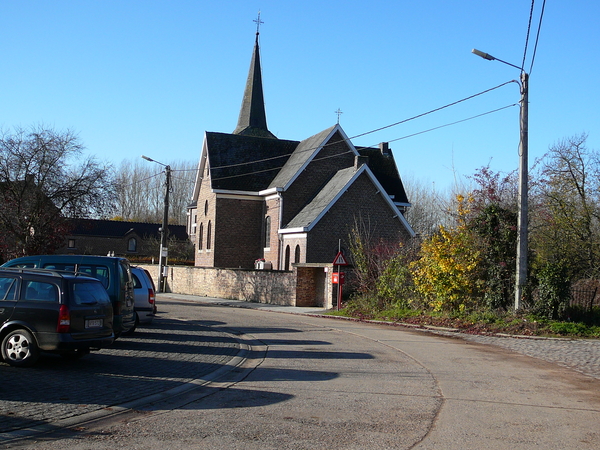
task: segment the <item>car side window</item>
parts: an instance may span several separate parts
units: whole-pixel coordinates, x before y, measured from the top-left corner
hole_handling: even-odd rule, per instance
[[[50,283],[37,281],[25,280],[23,283],[21,291],[21,300],[32,301],[51,302],[58,303],[58,289],[56,285]]]
[[[108,267],[99,265],[78,265],[78,271],[85,273],[99,280],[102,284],[105,289],[108,289],[110,283],[109,272]]]
[[[5,301],[15,300],[16,286],[16,279],[11,277],[0,277],[0,301],[4,300]]]
[[[133,285],[134,289],[137,289],[142,288],[142,285],[140,280],[135,273],[132,272],[133,281]]]
[[[102,284],[105,289],[108,289],[110,282],[109,274],[109,270],[107,266],[97,265],[77,265],[70,263],[45,263],[44,268],[50,269],[71,271],[75,271],[87,274],[99,280]]]

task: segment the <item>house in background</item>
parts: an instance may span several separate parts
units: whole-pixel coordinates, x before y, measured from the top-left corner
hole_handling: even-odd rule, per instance
[[[56,253],[65,254],[77,254],[106,255],[113,252],[115,256],[123,256],[133,259],[158,258],[161,224],[89,219],[69,219],[70,230],[66,237],[64,246],[58,249]],[[179,245],[187,247],[189,241],[185,226],[175,225],[169,225],[169,237],[171,245],[170,257],[174,255],[177,251],[175,247]]]
[[[348,248],[348,237],[355,224],[364,227],[376,239],[394,244],[415,235],[402,213],[410,205],[389,146],[385,142],[377,148],[358,148],[354,146],[340,125],[336,124],[302,141],[279,139],[268,130],[263,95],[258,37],[257,33],[238,123],[233,133],[206,132],[204,138],[192,200],[188,213],[187,233],[195,246],[195,266],[229,268],[253,268],[257,259],[273,269],[290,270],[293,263],[308,264],[332,263],[341,242],[343,248]]]

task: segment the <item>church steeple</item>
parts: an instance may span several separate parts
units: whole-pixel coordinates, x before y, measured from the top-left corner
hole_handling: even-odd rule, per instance
[[[256,38],[247,81],[237,126],[232,134],[255,136],[273,138],[277,138],[267,129],[267,124],[263,93],[260,61],[259,44],[258,40],[260,23],[260,13],[259,13],[257,24]]]

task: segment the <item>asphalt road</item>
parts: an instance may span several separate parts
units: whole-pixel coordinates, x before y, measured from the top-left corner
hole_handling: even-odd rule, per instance
[[[49,358],[37,371],[35,376],[49,378],[44,388],[65,395],[65,376],[85,372],[92,376],[79,396],[99,394],[92,383],[103,378],[133,386],[138,383],[146,387],[139,397],[152,396],[131,410],[102,406],[102,400],[96,400],[87,417],[92,418],[94,411],[122,412],[83,423],[71,417],[71,429],[63,429],[60,421],[47,420],[59,433],[35,435],[20,441],[5,440],[3,448],[70,449],[303,449],[596,449],[600,440],[600,380],[566,368],[491,345],[484,345],[460,339],[370,324],[182,301],[162,301],[162,314],[153,326],[134,339],[121,341],[123,348],[88,356],[70,367]],[[131,369],[112,371],[108,363],[111,356],[114,362],[131,359]],[[6,388],[5,373],[13,369],[2,366],[2,405],[10,390]],[[192,360],[199,354],[213,358],[208,373],[203,362]],[[216,369],[222,376],[198,383]],[[23,387],[33,372],[20,371]],[[150,388],[164,382],[170,393]],[[47,398],[47,409],[55,409],[57,399]],[[62,405],[69,410],[75,402],[66,400]],[[145,352],[137,365],[139,351]],[[175,339],[168,331],[177,331]]]

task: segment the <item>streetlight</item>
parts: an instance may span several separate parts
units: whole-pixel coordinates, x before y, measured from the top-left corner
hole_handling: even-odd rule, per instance
[[[472,53],[485,59],[491,61],[495,60],[518,69],[521,71],[521,82],[520,87],[521,91],[520,110],[520,140],[519,151],[520,155],[519,174],[519,184],[518,197],[519,201],[518,218],[518,230],[517,253],[516,270],[515,297],[514,310],[520,310],[523,293],[527,280],[528,250],[528,87],[529,75],[520,67],[494,57],[477,49],[473,49]]]
[[[141,154],[142,158],[148,161],[156,163],[165,167],[166,177],[166,190],[164,199],[164,203],[162,227],[160,229],[161,235],[158,272],[158,292],[162,293],[166,291],[165,275],[164,270],[167,266],[168,246],[168,220],[169,198],[170,185],[171,169],[169,165],[166,165]]]

